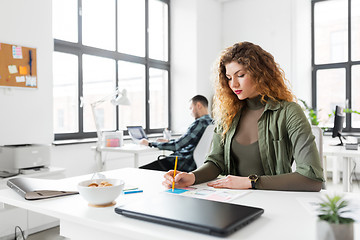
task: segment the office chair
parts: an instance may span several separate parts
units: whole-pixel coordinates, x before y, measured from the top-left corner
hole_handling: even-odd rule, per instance
[[[211,144],[212,142],[215,125],[211,124],[209,125],[208,125],[203,134],[199,142],[195,148],[193,153],[193,157],[198,169],[204,163],[205,159],[211,148]]]
[[[324,171],[325,171],[326,171],[326,167],[325,169],[324,167],[323,158],[323,132],[321,128],[317,126],[312,126],[312,132],[315,137],[316,146],[317,146],[320,158],[321,167],[323,167]],[[322,187],[322,189],[326,189],[326,172],[324,173],[325,182],[323,182]]]

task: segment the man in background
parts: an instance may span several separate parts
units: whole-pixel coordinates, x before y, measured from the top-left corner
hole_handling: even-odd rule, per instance
[[[205,96],[199,95],[195,95],[190,101],[190,108],[191,114],[196,120],[190,125],[185,134],[183,134],[180,138],[171,140],[159,139],[155,142],[150,142],[146,139],[140,140],[140,144],[145,145],[151,147],[156,147],[162,150],[166,150],[175,151],[169,156],[159,156],[157,160],[153,162],[146,165],[139,167],[142,169],[149,169],[154,170],[167,171],[174,168],[175,162],[175,157],[178,156],[178,161],[177,170],[182,171],[189,172],[195,170],[197,167],[195,162],[193,158],[193,152],[195,148],[199,142],[204,132],[208,125],[212,124],[212,120],[213,121],[208,112],[208,101]]]

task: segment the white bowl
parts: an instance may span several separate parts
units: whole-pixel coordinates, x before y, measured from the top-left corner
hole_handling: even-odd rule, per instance
[[[78,184],[78,190],[80,195],[91,205],[99,206],[104,205],[108,205],[112,203],[120,194],[123,189],[125,184],[123,180],[117,179],[95,179],[91,180],[87,180],[83,181]],[[90,183],[95,183],[99,184],[104,181],[105,181],[113,185],[112,186],[98,187],[89,187]]]

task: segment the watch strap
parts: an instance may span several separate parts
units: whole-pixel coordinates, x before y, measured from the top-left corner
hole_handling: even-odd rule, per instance
[[[256,189],[256,181],[255,180],[251,180],[251,185],[252,189]]]

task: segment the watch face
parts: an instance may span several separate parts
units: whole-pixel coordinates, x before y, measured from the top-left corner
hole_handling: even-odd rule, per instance
[[[258,176],[254,174],[250,175],[249,178],[250,180],[254,180],[258,179]]]

